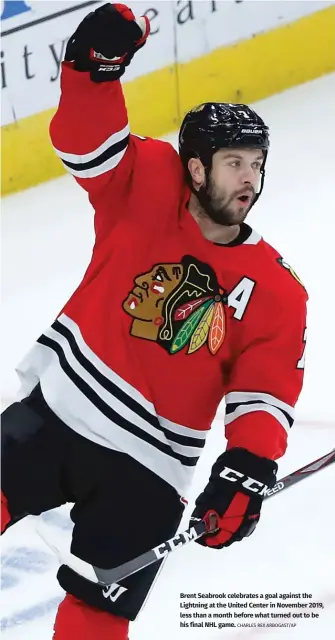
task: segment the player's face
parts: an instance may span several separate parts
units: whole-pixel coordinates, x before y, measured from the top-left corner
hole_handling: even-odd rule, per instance
[[[207,191],[211,206],[208,215],[218,224],[229,226],[242,223],[246,217],[254,201],[260,181],[260,172],[263,161],[263,152],[256,149],[224,149],[220,150],[213,155],[212,168],[210,173]]]

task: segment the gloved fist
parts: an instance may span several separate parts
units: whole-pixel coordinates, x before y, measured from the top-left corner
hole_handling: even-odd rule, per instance
[[[232,448],[221,455],[213,466],[209,482],[197,499],[195,509],[192,514],[190,526],[195,523],[192,519],[205,520],[210,534],[206,534],[196,540],[199,544],[219,549],[230,546],[233,542],[241,540],[253,532],[260,517],[262,502],[268,488],[273,487],[276,481],[276,474],[278,466],[274,461],[255,455],[242,448]]]
[[[122,76],[134,55],[145,43],[150,31],[150,24],[147,17],[141,17],[137,22],[133,13],[126,5],[107,3],[86,16],[68,42],[65,55],[65,60],[74,62],[74,68],[79,71],[90,71],[91,80],[98,82],[118,79]]]

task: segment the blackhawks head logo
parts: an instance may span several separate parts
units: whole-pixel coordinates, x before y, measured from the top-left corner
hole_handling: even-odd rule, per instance
[[[192,354],[206,344],[210,354],[215,355],[223,344],[226,328],[225,307],[226,299],[223,288],[219,286],[215,273],[210,266],[190,256],[184,256],[180,263],[162,263],[154,265],[151,270],[135,277],[133,289],[123,303],[123,308],[133,319],[130,331],[131,335],[156,342],[171,354],[177,353],[187,347],[187,354]]]

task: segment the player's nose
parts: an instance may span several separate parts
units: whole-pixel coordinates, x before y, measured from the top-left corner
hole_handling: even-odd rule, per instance
[[[253,183],[255,179],[255,174],[253,169],[251,165],[246,164],[243,168],[243,169],[240,176],[242,184],[253,184]]]

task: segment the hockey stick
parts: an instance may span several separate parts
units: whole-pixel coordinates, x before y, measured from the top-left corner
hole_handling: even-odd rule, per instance
[[[111,585],[164,558],[170,553],[203,535],[207,531],[205,522],[201,520],[189,529],[178,534],[154,548],[127,562],[117,567],[109,569],[103,569],[92,565],[78,558],[69,551],[64,549],[61,549],[50,541],[49,536],[39,527],[38,532],[45,542],[54,552],[58,558],[61,564],[65,564],[78,574],[92,582],[105,586]],[[286,489],[323,468],[329,465],[335,461],[335,448],[332,451],[311,463],[277,481],[273,488],[268,490],[264,499],[266,499]]]

